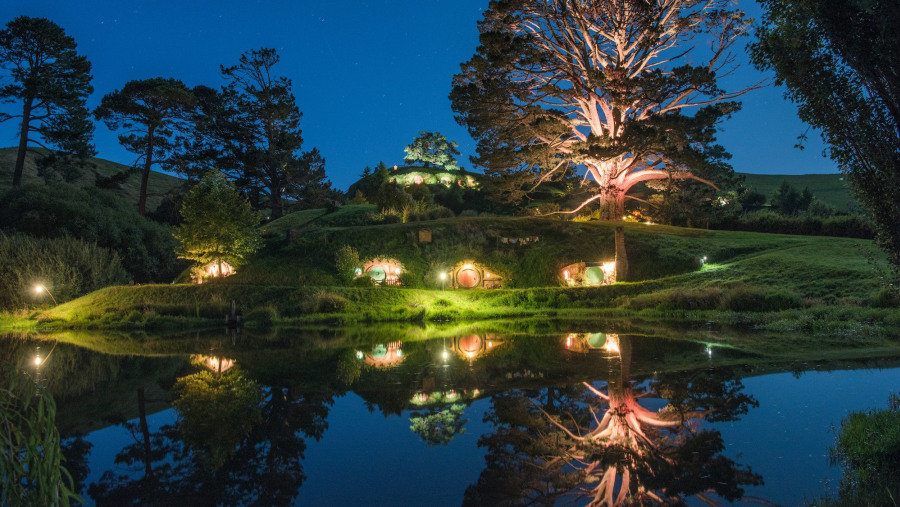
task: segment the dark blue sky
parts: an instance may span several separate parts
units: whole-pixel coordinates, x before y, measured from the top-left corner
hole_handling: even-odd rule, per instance
[[[180,79],[188,85],[222,86],[219,64],[233,65],[243,51],[263,47],[276,47],[282,59],[276,71],[291,78],[303,118],[304,149],[318,147],[325,156],[328,176],[342,190],[355,180],[366,165],[402,163],[403,149],[421,130],[438,131],[460,144],[462,166],[472,168],[467,156],[474,154],[474,144],[465,129],[455,123],[447,97],[452,77],[477,46],[477,23],[489,0],[386,0],[326,2],[275,0],[7,0],[0,3],[0,24],[20,15],[46,17],[62,26],[92,63],[95,91],[88,104],[94,108],[102,97],[130,80],[161,76]],[[836,172],[836,166],[822,155],[823,145],[813,132],[804,152],[793,147],[806,128],[797,118],[794,107],[783,99],[781,90],[771,87],[745,95],[743,110],[723,125],[720,141],[733,155],[732,164],[738,172],[796,174]],[[119,146],[115,134],[98,123],[95,138],[99,157],[130,165],[136,157]],[[731,87],[753,83],[764,77],[747,64],[724,84]],[[0,146],[16,145],[16,126],[10,121],[0,125]],[[757,5],[748,3],[744,8],[757,17]]]

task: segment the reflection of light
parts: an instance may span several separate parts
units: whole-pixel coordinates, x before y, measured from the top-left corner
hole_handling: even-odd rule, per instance
[[[709,346],[707,346],[706,349],[709,358],[712,358],[712,348]]]
[[[207,356],[203,361],[204,366],[205,366],[210,370],[216,372],[223,372],[228,370],[234,366],[235,361],[231,359],[217,357],[211,356]]]
[[[614,353],[620,353],[619,338],[618,334],[607,333],[607,339],[602,349],[607,352]]]

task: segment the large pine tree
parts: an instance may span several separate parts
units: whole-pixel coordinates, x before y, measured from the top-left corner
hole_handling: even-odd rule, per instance
[[[93,90],[91,83],[91,65],[85,57],[77,54],[75,40],[66,34],[63,29],[48,19],[19,16],[8,23],[0,33],[0,102],[17,104],[20,108],[15,115],[0,111],[0,122],[16,119],[20,120],[19,141],[12,183],[15,188],[21,185],[27,148],[32,145],[50,150],[57,150],[83,158],[93,156],[94,150],[91,141],[94,128],[89,118],[86,99]]]

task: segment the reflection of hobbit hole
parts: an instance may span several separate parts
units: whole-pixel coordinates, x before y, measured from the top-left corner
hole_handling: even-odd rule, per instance
[[[450,270],[450,287],[460,289],[484,288],[488,289],[501,288],[503,279],[495,273],[476,263],[468,262],[457,266]]]
[[[360,351],[357,352],[357,357],[364,358],[365,363],[370,366],[377,367],[392,367],[400,364],[404,358],[402,348],[402,342],[397,341],[386,344],[381,344],[376,345],[369,354],[364,354]]]
[[[374,259],[369,261],[363,266],[362,270],[357,272],[357,276],[362,276],[363,272],[369,276],[376,285],[391,285],[395,286],[400,285],[400,281],[399,277],[402,272],[401,264],[394,259]]]
[[[614,260],[603,262],[584,262],[572,264],[564,267],[561,272],[561,276],[565,283],[570,286],[594,286],[609,285],[616,282],[616,263]]]
[[[612,333],[572,333],[566,336],[565,343],[566,349],[576,352],[586,353],[591,350],[601,350],[607,352],[615,353],[619,352],[619,335]]]
[[[464,359],[471,360],[491,352],[498,344],[502,343],[502,339],[494,335],[482,335],[473,334],[454,338],[451,347],[452,352]]]

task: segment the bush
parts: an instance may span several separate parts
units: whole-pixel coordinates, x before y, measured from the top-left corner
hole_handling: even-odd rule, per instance
[[[802,307],[802,300],[797,295],[783,291],[768,291],[742,286],[730,289],[726,292],[722,301],[722,309],[741,312],[766,311],[780,311]]]
[[[111,192],[95,188],[84,188],[63,183],[44,184],[30,183],[6,193],[0,200],[0,227],[9,232],[17,232],[43,238],[73,237],[117,251],[124,266],[136,282],[169,281],[181,270],[174,253],[176,243],[170,227],[150,220],[138,214],[134,206]]]
[[[355,270],[361,267],[359,255],[357,250],[351,246],[344,245],[340,247],[335,255],[335,266],[337,270],[338,278],[345,283],[351,283],[357,278]]]
[[[0,233],[0,309],[7,310],[24,307],[37,301],[46,302],[51,299],[47,294],[34,295],[34,287],[38,284],[44,285],[58,302],[62,303],[103,287],[124,283],[129,279],[117,254],[110,250],[81,240],[69,238],[47,239],[34,238],[22,235],[6,236]]]
[[[890,408],[876,411],[852,413],[843,420],[835,448],[831,452],[833,461],[842,465],[844,469],[844,476],[841,482],[840,493],[841,498],[846,504],[869,505],[895,505],[900,492],[900,431],[900,402],[896,394],[890,397]]]
[[[346,298],[337,294],[326,291],[319,291],[312,295],[311,299],[307,301],[304,308],[307,313],[336,313],[344,310],[349,302]]]

